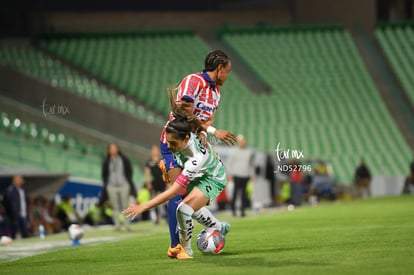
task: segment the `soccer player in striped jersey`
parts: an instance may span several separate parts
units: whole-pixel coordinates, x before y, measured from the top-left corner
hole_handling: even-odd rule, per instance
[[[221,92],[220,88],[225,82],[231,70],[231,62],[228,56],[220,50],[216,50],[207,54],[204,63],[205,67],[203,71],[198,73],[188,75],[183,79],[178,88],[176,99],[176,103],[180,105],[186,113],[195,115],[201,123],[201,130],[211,135],[228,144],[235,143],[236,139],[233,133],[225,130],[215,129],[213,125],[215,114],[221,98]],[[178,205],[182,199],[183,194],[179,194],[168,201],[167,210],[171,244],[167,252],[168,257],[174,258],[179,250],[174,248],[179,245],[179,238],[177,228],[176,210]],[[162,132],[160,143],[161,152],[164,162],[165,167],[168,172],[168,176],[171,182],[174,182],[177,177],[181,172],[182,168],[175,160],[173,154],[167,144],[166,137],[166,133],[167,123]],[[170,115],[169,122],[174,117]]]
[[[193,222],[193,218],[206,227],[218,228],[224,236],[230,231],[230,225],[225,222],[221,222],[216,218],[212,214],[205,206],[212,199],[216,198],[224,188],[226,184],[226,173],[222,162],[217,154],[209,143],[204,144],[195,133],[199,133],[202,129],[199,120],[193,116],[189,117],[184,113],[174,113],[174,119],[167,124],[165,137],[168,147],[173,153],[177,162],[183,169],[171,186],[165,191],[147,202],[140,205],[134,204],[129,206],[123,213],[127,218],[133,219],[142,213],[167,201],[183,191],[186,193],[181,203],[178,205],[176,215],[179,225],[180,244],[175,247],[177,251],[175,258],[180,259],[189,259],[193,258],[193,251],[191,247],[191,241],[194,227]]]

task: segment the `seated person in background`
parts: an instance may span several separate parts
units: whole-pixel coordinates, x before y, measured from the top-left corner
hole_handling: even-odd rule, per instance
[[[316,196],[318,200],[318,201],[323,200],[336,200],[335,185],[333,178],[328,174],[327,168],[322,165],[315,168],[315,173],[312,178],[311,183],[309,190],[309,196]]]
[[[147,182],[143,184],[142,188],[138,191],[137,200],[138,204],[142,204],[147,202],[151,200],[151,191],[152,187],[151,183]],[[154,210],[151,209],[151,210],[144,211],[141,215],[141,219],[142,221],[146,221],[152,219],[154,223],[158,223],[158,221],[155,215]]]
[[[33,230],[35,235],[37,235],[39,226],[41,223],[45,227],[47,234],[54,233],[58,233],[61,229],[61,223],[58,218],[54,217],[54,209],[53,205],[51,201],[42,196],[37,196],[33,202],[33,206],[31,211],[32,223]]]
[[[57,213],[57,218],[61,221],[63,229],[67,230],[70,225],[75,223],[76,224],[80,223],[80,219],[76,211],[73,207],[70,202],[71,197],[67,195],[66,195],[62,197],[62,201],[59,203]]]
[[[103,207],[100,206],[99,203],[95,203],[97,204],[92,204],[88,209],[88,211],[85,217],[84,218],[83,222],[92,226],[95,226],[105,224],[104,221],[104,217],[103,213],[104,211]]]

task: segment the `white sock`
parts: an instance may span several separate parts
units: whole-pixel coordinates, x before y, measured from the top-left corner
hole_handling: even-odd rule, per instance
[[[194,228],[192,216],[194,212],[193,208],[187,204],[182,202],[178,205],[176,214],[179,228],[179,236],[181,245],[182,245],[187,252],[188,253],[192,253],[191,242],[193,232]]]
[[[209,227],[216,228],[219,230],[221,230],[221,223],[211,212],[207,207],[203,207],[197,211],[193,213],[193,218],[197,220],[200,224],[206,227]]]

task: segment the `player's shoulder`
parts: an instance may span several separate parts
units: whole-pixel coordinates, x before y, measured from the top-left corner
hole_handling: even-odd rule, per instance
[[[193,133],[192,132],[191,145],[196,156],[197,155],[202,156],[203,158],[209,154],[209,148],[203,145],[201,141],[197,135]]]
[[[190,74],[183,78],[185,79],[182,80],[186,81],[195,82],[205,82],[205,80],[200,72],[196,73],[194,73]]]

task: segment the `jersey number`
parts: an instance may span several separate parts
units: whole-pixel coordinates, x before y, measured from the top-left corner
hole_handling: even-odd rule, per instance
[[[201,140],[199,140],[198,145],[198,147],[201,153],[204,155],[206,154],[206,149],[201,142]]]

